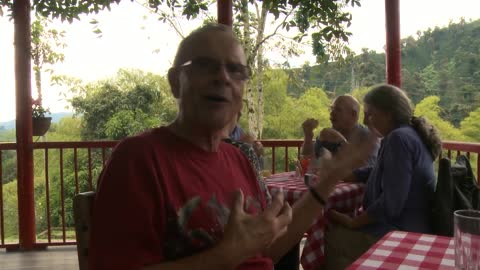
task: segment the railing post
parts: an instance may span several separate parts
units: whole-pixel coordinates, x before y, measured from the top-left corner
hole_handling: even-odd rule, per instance
[[[17,172],[18,200],[19,232],[19,239],[20,249],[29,250],[33,249],[36,241],[35,230],[35,219],[33,173],[33,148],[32,133],[31,82],[31,41],[30,14],[31,8],[29,0],[14,0],[13,5],[14,33],[15,57],[16,108],[16,128],[17,150]]]

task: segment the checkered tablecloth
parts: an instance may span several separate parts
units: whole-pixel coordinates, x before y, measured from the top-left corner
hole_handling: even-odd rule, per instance
[[[307,232],[307,237],[301,257],[301,264],[305,270],[311,270],[317,268],[324,260],[324,233],[327,222],[326,216],[322,215],[317,218]],[[353,215],[358,208],[362,205],[364,190],[364,184],[352,183],[339,183],[329,197],[327,203],[324,213],[331,209],[335,209],[344,213],[349,213]],[[280,173],[274,174],[265,179],[270,193],[274,194],[282,188],[287,201],[292,204],[301,197],[303,193],[308,191],[301,177],[296,177],[294,172]]]
[[[452,238],[448,237],[399,231],[394,231],[387,234],[374,245],[348,268],[349,270],[358,269],[364,270],[383,269],[455,269],[454,244]]]

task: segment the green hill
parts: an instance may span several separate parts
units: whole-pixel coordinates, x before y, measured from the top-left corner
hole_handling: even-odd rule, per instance
[[[457,23],[450,23],[449,27],[429,29],[423,32],[418,32],[416,37],[411,36],[401,40],[402,56],[402,87],[410,96],[415,103],[430,95],[437,95],[441,98],[442,116],[456,125],[471,111],[475,109],[480,103],[480,20],[469,22],[462,20]],[[377,53],[364,48],[361,54],[352,56],[341,62],[326,63],[310,67],[308,66],[292,71],[293,76],[303,78],[307,86],[324,88],[331,96],[347,93],[359,87],[368,87],[381,82],[385,82],[385,53]],[[292,83],[289,87],[289,93],[294,96],[300,96],[302,87],[295,87]]]

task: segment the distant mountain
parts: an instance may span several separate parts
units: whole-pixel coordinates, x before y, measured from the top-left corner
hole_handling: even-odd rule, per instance
[[[73,116],[73,113],[69,112],[60,112],[56,113],[52,113],[51,115],[48,116],[52,117],[52,122],[54,123],[58,123],[61,119],[65,117],[69,117]],[[5,130],[14,129],[15,127],[15,120],[9,120],[11,121],[0,122],[0,130]]]
[[[435,95],[440,98],[439,104],[442,109],[441,116],[459,128],[460,122],[480,105],[480,20],[468,22],[462,19],[459,23],[450,23],[448,27],[429,29],[415,36],[410,36],[401,40],[402,88],[407,92],[413,103],[417,104],[427,96]],[[305,65],[301,68],[290,71],[290,78],[303,79],[302,83],[289,83],[288,93],[295,97],[301,96],[305,90],[311,87],[321,88],[332,96],[349,93],[354,89],[363,87],[367,88],[385,81],[385,54],[365,49],[360,54],[341,62],[328,62],[313,66]]]

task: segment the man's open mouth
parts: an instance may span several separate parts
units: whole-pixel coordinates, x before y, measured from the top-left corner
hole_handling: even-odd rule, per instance
[[[213,102],[228,102],[228,98],[227,100],[226,98],[222,96],[213,95],[212,95],[205,96],[206,99]]]

